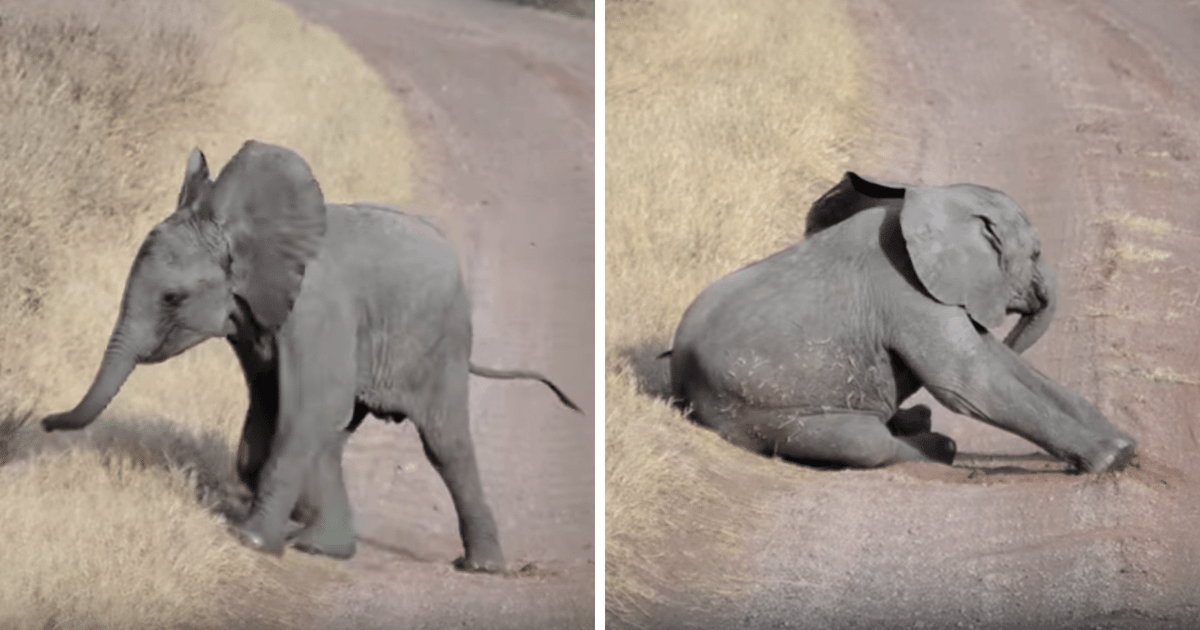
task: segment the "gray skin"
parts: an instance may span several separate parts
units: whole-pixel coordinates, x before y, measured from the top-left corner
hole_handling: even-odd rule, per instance
[[[671,385],[676,402],[696,421],[749,450],[809,464],[869,468],[907,460],[953,462],[956,446],[950,438],[930,431],[928,407],[898,408],[923,385],[945,407],[1021,436],[1082,471],[1097,472],[1123,467],[1135,453],[1135,439],[1116,429],[1092,404],[1048,379],[1018,356],[1045,333],[1056,307],[1056,279],[1041,255],[1037,233],[1013,200],[999,191],[968,184],[940,187],[910,187],[879,182],[849,173],[810,210],[805,240],[723,278],[704,290],[682,316],[670,353]],[[1003,343],[988,333],[1010,312],[1022,315]]]
[[[355,551],[355,538],[341,464],[343,445],[367,413],[397,422],[410,418],[417,427],[427,455],[450,489],[466,554],[455,563],[462,570],[501,572],[506,567],[492,514],[484,499],[469,429],[468,373],[495,378],[533,378],[547,383],[568,407],[579,409],[543,376],[534,372],[484,369],[469,362],[472,338],[469,304],[456,258],[442,235],[422,219],[380,206],[327,204],[305,160],[288,149],[249,140],[212,182],[203,154],[196,150],[190,156],[176,211],[148,234],[133,263],[118,317],[97,375],[82,401],[73,410],[44,418],[45,430],[80,429],[92,422],[108,404],[136,364],[162,362],[212,337],[227,337],[245,372],[250,401],[237,458],[237,472],[254,497],[248,518],[231,529],[246,545],[279,555],[287,544],[308,552],[348,559]],[[297,534],[286,536],[290,516],[302,525]]]

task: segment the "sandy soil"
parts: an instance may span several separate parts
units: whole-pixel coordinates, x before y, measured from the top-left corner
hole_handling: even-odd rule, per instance
[[[1195,209],[1200,151],[1200,6],[1166,0],[1137,3],[1021,0],[994,2],[852,0],[851,5],[875,60],[875,94],[886,166],[875,175],[900,181],[934,184],[972,181],[1004,190],[1021,204],[1041,234],[1044,250],[1060,272],[1061,306],[1056,323],[1027,358],[1051,378],[1081,393],[1140,441],[1138,462],[1119,475],[1069,475],[1021,439],[940,409],[934,427],[957,438],[962,457],[954,468],[914,463],[884,470],[822,473],[822,482],[798,489],[737,488],[738,476],[725,473],[731,497],[771,491],[776,509],[713,574],[738,574],[738,589],[719,592],[674,585],[688,605],[668,608],[645,601],[642,619],[609,619],[610,627],[981,628],[1186,628],[1200,625],[1200,461],[1196,460],[1200,373],[1198,334],[1191,328],[1200,302],[1200,216]],[[692,548],[664,554],[663,575],[694,573],[705,559]]]
[[[289,0],[305,18],[334,29],[373,66],[402,98],[431,162],[423,196],[441,208],[458,240],[474,302],[475,361],[486,366],[537,368],[552,378],[588,413],[584,417],[563,408],[540,384],[472,379],[472,426],[486,493],[496,517],[512,577],[468,575],[455,572],[449,564],[462,550],[449,493],[424,457],[415,430],[368,420],[350,442],[344,460],[360,542],[358,555],[344,565],[350,579],[338,587],[337,606],[314,620],[314,627],[404,628],[481,627],[495,628],[592,627],[594,622],[594,132],[594,22],[483,0]]]

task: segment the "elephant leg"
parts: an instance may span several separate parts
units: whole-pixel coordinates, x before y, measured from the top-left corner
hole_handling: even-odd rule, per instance
[[[440,413],[425,413],[412,418],[419,431],[427,457],[446,483],[454,503],[459,522],[460,533],[464,546],[465,555],[454,562],[458,570],[496,573],[505,571],[506,566],[492,513],[484,498],[469,426],[467,380],[467,366],[463,364],[460,375],[448,365],[446,389]]]
[[[356,548],[351,509],[342,473],[342,456],[345,444],[350,434],[343,430],[321,451],[308,475],[300,503],[306,505],[309,518],[305,526],[291,541],[291,545],[301,551],[347,560],[354,555]]]
[[[246,520],[233,528],[233,532],[244,544],[261,551],[275,555],[281,555],[286,541],[286,530],[288,519],[299,499],[309,470],[315,466],[315,460],[320,450],[312,436],[302,435],[281,439],[277,435],[269,455],[262,468],[258,490],[255,495],[250,514]]]
[[[256,549],[277,555],[281,554],[285,545],[288,521],[303,494],[309,474],[317,465],[317,459],[351,418],[355,400],[353,345],[335,334],[303,337],[294,333],[281,336],[279,346],[279,397],[276,429],[258,479],[258,485],[249,517],[234,529],[233,533],[244,543]],[[302,330],[322,330],[319,325],[298,322],[295,313],[289,323]],[[341,419],[342,424],[331,426],[331,419]]]
[[[277,369],[268,369],[248,379],[249,391],[249,404],[239,446],[236,465],[239,478],[248,489],[252,496],[257,494],[260,474],[269,454],[271,445],[275,435],[278,413],[278,382]]]
[[[325,490],[332,487],[324,476],[336,470],[318,458],[313,469],[309,472],[304,489],[291,515],[291,519],[306,527],[315,523],[322,508],[324,497],[336,497]],[[344,442],[368,414],[368,408],[360,402],[356,402],[350,421],[339,437],[341,441],[328,448],[337,448],[336,473],[340,479],[341,473],[341,453],[344,448]]]
[[[933,397],[953,411],[968,415],[1030,440],[1053,455],[1085,471],[1098,472],[1122,467],[1133,457],[1136,441],[1119,431],[1089,402],[1053,382],[1024,361],[1018,354],[987,333],[979,333],[964,316],[950,321],[942,320],[943,326],[938,335],[914,335],[902,337],[899,351],[907,366],[915,372]]]
[[[932,428],[931,421],[931,409],[922,403],[906,409],[898,409],[886,425],[889,431],[895,436],[913,436],[931,432]]]
[[[798,416],[796,411],[784,409],[748,409],[738,413],[735,431],[726,432],[726,438],[761,453],[807,464],[861,468],[873,468],[903,461],[918,461],[952,463],[956,450],[953,440],[945,436],[927,431],[916,435],[896,437],[878,416],[867,413],[841,412]]]

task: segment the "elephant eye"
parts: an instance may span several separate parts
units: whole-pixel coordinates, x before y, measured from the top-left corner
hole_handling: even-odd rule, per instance
[[[983,235],[990,245],[995,251],[998,258],[1002,258],[1003,251],[1000,239],[996,234],[992,222],[985,217],[981,217],[983,225]]]
[[[176,308],[182,304],[186,297],[186,292],[168,292],[163,295],[162,300],[165,307],[172,308]]]

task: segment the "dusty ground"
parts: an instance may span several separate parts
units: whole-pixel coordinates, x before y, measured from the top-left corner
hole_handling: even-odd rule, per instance
[[[404,100],[433,165],[427,174],[425,197],[442,208],[459,240],[474,301],[475,361],[488,366],[534,368],[548,374],[588,413],[584,417],[564,409],[542,385],[472,379],[473,432],[486,494],[496,515],[503,545],[515,577],[463,575],[449,566],[462,549],[448,492],[426,460],[414,430],[368,420],[350,442],[344,460],[361,543],[356,557],[344,565],[351,577],[336,598],[339,605],[314,622],[314,627],[415,628],[427,627],[554,628],[592,627],[594,620],[594,236],[594,22],[487,1],[292,0],[301,14],[340,33]]]
[[[1136,466],[1115,476],[1068,476],[1020,439],[944,411],[935,416],[935,427],[959,440],[960,463],[953,468],[915,464],[885,470],[780,476],[804,481],[796,487],[743,487],[755,475],[713,474],[713,483],[727,483],[732,511],[764,499],[773,502],[768,518],[739,533],[736,548],[697,549],[713,542],[681,534],[679,548],[661,552],[662,572],[670,595],[641,602],[637,614],[608,615],[610,627],[984,628],[1189,628],[1200,623],[1200,462],[1196,461],[1200,371],[1194,322],[1200,297],[1196,165],[1200,157],[1200,6],[1163,0],[1140,3],[1013,0],[989,3],[854,0],[850,5],[874,59],[874,97],[880,115],[875,148],[886,156],[876,176],[935,185],[969,180],[1005,190],[1020,203],[1040,232],[1045,252],[1059,270],[1062,294],[1058,320],[1027,358],[1051,378],[1087,396],[1119,426],[1141,440]],[[672,580],[699,574],[714,576],[709,584]]]

